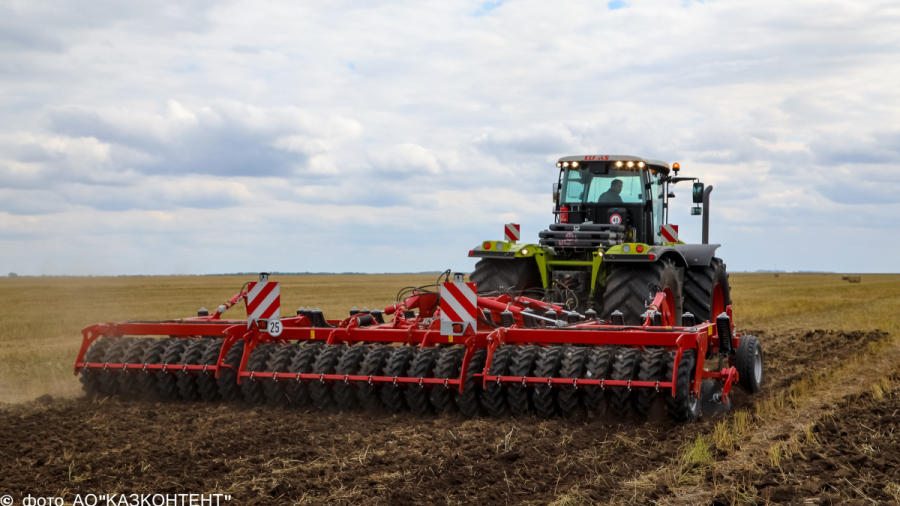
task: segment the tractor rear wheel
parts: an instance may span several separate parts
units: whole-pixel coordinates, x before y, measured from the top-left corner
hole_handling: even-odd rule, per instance
[[[684,312],[693,314],[697,322],[712,321],[731,304],[729,279],[724,262],[718,258],[712,258],[710,265],[703,267],[690,267],[685,271],[684,282]]]
[[[673,261],[663,258],[652,263],[626,264],[614,263],[610,265],[607,277],[607,284],[603,296],[603,319],[609,321],[614,310],[623,313],[625,325],[641,325],[641,316],[657,293],[661,291],[666,293],[665,303],[669,305],[669,312],[674,315],[676,326],[681,324],[683,299],[682,288],[677,269]]]
[[[542,282],[536,261],[530,258],[500,259],[485,258],[476,263],[475,270],[470,276],[470,281],[478,284],[477,288],[480,294],[501,291],[509,291],[516,295],[521,294],[524,290],[534,288],[542,288]]]

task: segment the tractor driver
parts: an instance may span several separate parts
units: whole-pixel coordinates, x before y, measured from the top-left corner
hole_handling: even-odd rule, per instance
[[[613,179],[608,190],[600,195],[598,201],[600,203],[621,203],[623,202],[620,194],[623,188],[623,183],[621,179]]]

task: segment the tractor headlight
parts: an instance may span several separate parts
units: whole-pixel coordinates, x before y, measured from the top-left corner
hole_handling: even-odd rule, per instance
[[[579,163],[576,161],[575,161],[571,163],[572,168],[577,168],[579,167]]]
[[[568,168],[570,164],[568,163],[570,162],[563,162],[562,166],[565,168]]]
[[[560,167],[562,167],[562,162],[557,162],[556,166],[559,168]]]
[[[626,165],[627,165],[628,168],[633,168],[634,166],[634,162],[632,161],[628,161]]]
[[[526,248],[527,249],[522,249],[521,252],[522,255],[527,255],[529,254],[529,250]]]
[[[645,163],[643,161],[639,161],[641,162],[637,162],[639,163],[637,164],[639,168],[643,168],[645,167]]]
[[[623,167],[623,165],[624,165],[622,161],[617,161],[615,165],[619,168]]]

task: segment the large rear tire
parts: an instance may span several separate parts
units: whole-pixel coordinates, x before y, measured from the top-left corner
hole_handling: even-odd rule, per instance
[[[536,263],[533,259],[528,258],[508,259],[510,260],[485,258],[476,263],[475,270],[470,276],[470,281],[478,284],[479,293],[502,291],[509,291],[518,296],[525,290],[535,288],[542,288],[541,276]]]
[[[683,293],[684,291],[684,311],[693,314],[697,322],[711,321],[725,310],[727,306],[731,304],[729,279],[724,262],[718,258],[713,258],[709,266],[701,267],[690,267],[685,271]]]
[[[612,263],[609,268],[606,288],[603,294],[603,319],[608,321],[615,310],[623,313],[625,325],[641,325],[641,316],[659,291],[667,292],[666,303],[670,305],[670,311],[674,314],[676,326],[681,324],[683,301],[682,285],[674,261],[664,258],[655,262],[635,264],[626,264]]]

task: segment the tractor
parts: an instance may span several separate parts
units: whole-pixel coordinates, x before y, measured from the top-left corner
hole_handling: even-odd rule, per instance
[[[669,311],[679,323],[685,313],[697,321],[712,321],[731,304],[729,283],[725,263],[714,255],[719,244],[708,244],[710,186],[705,186],[696,178],[678,176],[680,165],[631,156],[589,155],[562,157],[556,164],[559,169],[558,182],[553,185],[554,223],[540,233],[538,244],[522,243],[512,240],[487,240],[469,252],[470,257],[480,258],[470,279],[476,283],[481,294],[539,295],[543,300],[564,306],[571,311],[597,311],[603,320],[612,320],[613,312],[619,312],[626,325],[638,325],[657,292],[665,292]],[[703,215],[702,244],[687,244],[678,238],[676,226],[669,224],[669,204],[674,195],[670,187],[685,181],[692,181],[693,215]]]

